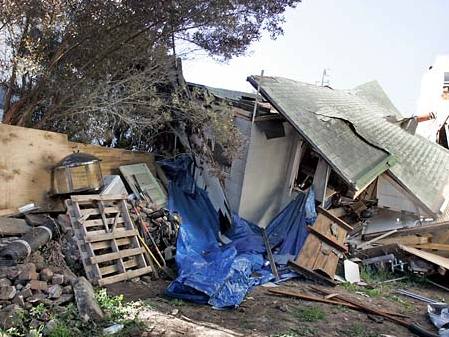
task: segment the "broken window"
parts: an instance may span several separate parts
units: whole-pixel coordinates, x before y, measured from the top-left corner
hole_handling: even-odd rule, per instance
[[[317,153],[307,144],[302,142],[297,146],[299,147],[295,155],[295,161],[294,165],[293,170],[294,175],[291,182],[292,183],[291,190],[299,190],[303,191],[308,189],[313,183],[313,179],[318,165],[319,157]]]

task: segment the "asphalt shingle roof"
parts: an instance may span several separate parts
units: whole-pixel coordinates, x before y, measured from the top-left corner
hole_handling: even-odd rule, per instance
[[[403,118],[376,82],[371,82],[349,91],[317,86],[278,77],[264,77],[261,86],[261,92],[293,125],[305,139],[309,141],[334,169],[341,176],[357,190],[363,189],[376,177],[386,171],[404,188],[412,194],[423,208],[432,213],[439,213],[446,208],[449,197],[449,151],[417,135],[413,135],[400,128],[398,124],[391,121]],[[247,79],[256,87],[260,77],[252,76]]]

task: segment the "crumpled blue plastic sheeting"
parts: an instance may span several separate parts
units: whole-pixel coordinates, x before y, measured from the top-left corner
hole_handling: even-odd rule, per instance
[[[273,255],[276,262],[282,265],[296,256],[302,247],[308,235],[307,226],[315,222],[317,215],[315,209],[315,198],[313,190],[311,189],[307,194],[301,193],[283,209],[269,224],[266,228],[266,233],[273,251]],[[235,215],[234,214],[233,221],[234,226],[230,232],[226,234],[233,242],[237,247],[241,247],[242,251],[257,252],[265,253],[265,247],[261,236],[259,227]]]
[[[182,156],[174,161],[160,163],[170,180],[169,187],[169,209],[180,214],[182,223],[178,233],[176,261],[178,269],[178,278],[168,286],[167,295],[199,303],[207,303],[216,308],[236,307],[242,302],[246,294],[252,287],[268,282],[274,278],[264,258],[265,247],[258,227],[241,219],[237,215],[233,216],[234,223],[231,231],[225,234],[233,241],[225,246],[219,242],[219,218],[209,199],[206,191],[196,186],[191,175],[192,169],[192,161],[190,157]],[[307,197],[303,194],[290,203],[273,221],[267,228],[270,242],[277,244],[279,253],[296,255],[305,239],[307,233],[304,225],[316,217],[313,196],[310,192]],[[287,229],[291,232],[281,232]]]

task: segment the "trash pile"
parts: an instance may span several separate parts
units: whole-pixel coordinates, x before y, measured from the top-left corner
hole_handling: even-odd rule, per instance
[[[94,286],[103,286],[127,280],[138,281],[140,277],[146,283],[158,278],[173,279],[176,275],[174,261],[180,218],[167,210],[167,195],[163,172],[158,168],[151,154],[98,147],[61,141],[62,135],[41,131],[0,125],[19,143],[31,138],[29,133],[35,133],[33,142],[51,142],[51,146],[30,152],[30,156],[36,156],[29,167],[21,163],[22,158],[10,161],[8,169],[24,175],[15,179],[17,193],[10,192],[0,213],[0,328],[5,330],[12,329],[20,312],[26,312],[24,324],[33,328],[51,327],[53,315],[62,314],[71,305],[76,305],[78,316],[82,321],[97,322],[103,320],[104,314],[97,303]],[[28,173],[40,175],[42,185],[30,183]],[[69,153],[57,161],[57,151]],[[42,305],[50,310],[47,314],[37,315],[36,312],[44,312]],[[55,151],[53,156],[48,157],[49,151]],[[7,182],[3,187],[13,188]],[[20,193],[26,187],[28,194]],[[27,146],[34,147],[30,141]]]

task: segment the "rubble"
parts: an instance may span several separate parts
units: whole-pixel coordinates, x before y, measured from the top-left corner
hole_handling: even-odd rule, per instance
[[[15,319],[18,314],[19,313],[23,310],[21,307],[15,304],[7,305],[4,309],[0,310],[0,327],[1,327],[6,330],[6,329],[13,328],[15,325]]]
[[[87,321],[96,321],[104,319],[104,314],[97,303],[92,285],[89,283],[85,277],[80,277],[76,279],[73,285],[73,289],[76,302],[79,314],[82,320]]]
[[[13,286],[4,286],[0,287],[0,300],[10,300],[14,298],[16,294],[16,288]]]

